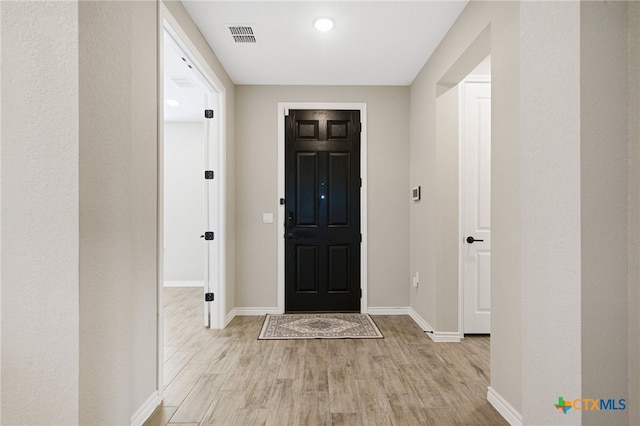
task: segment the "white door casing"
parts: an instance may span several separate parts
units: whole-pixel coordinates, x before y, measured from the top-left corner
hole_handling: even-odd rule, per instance
[[[360,222],[362,238],[361,243],[361,257],[360,261],[361,279],[361,313],[368,313],[368,226],[367,217],[368,195],[367,152],[368,148],[367,137],[367,103],[317,102],[279,102],[277,106],[278,110],[278,193],[280,199],[284,199],[285,193],[285,117],[290,109],[296,109],[300,110],[311,109],[342,110],[359,110],[361,123],[361,154],[360,171],[362,181],[360,199]],[[277,294],[277,304],[276,313],[280,314],[284,313],[285,307],[285,249],[284,238],[278,238]],[[278,235],[285,236],[285,212],[284,205],[280,204],[278,211]]]
[[[491,249],[491,82],[485,79],[465,79],[460,85],[461,117],[461,222],[461,270],[462,312],[462,333],[471,333],[486,334],[490,333],[491,311],[491,283],[490,279]]]
[[[206,231],[214,232],[214,240],[205,241],[205,260],[204,265],[205,271],[204,300],[204,326],[216,329],[225,326],[219,322],[220,300],[219,290],[220,278],[218,273],[220,265],[218,253],[220,249],[219,240],[216,236],[219,232],[218,212],[219,208],[219,192],[215,174],[218,169],[217,141],[216,137],[219,118],[215,114],[217,110],[217,96],[212,92],[207,91],[204,98],[203,117],[205,109],[214,111],[213,118],[204,118],[205,137],[204,142],[204,171],[213,171],[214,179],[203,179],[205,187],[205,215]],[[207,301],[205,296],[209,293],[214,293],[214,301]]]
[[[225,211],[224,207],[225,191],[225,164],[224,159],[226,155],[224,117],[225,92],[222,84],[169,12],[163,7],[163,30],[167,36],[163,40],[178,51],[191,68],[192,73],[198,84],[205,92],[202,102],[202,112],[204,131],[204,145],[202,169],[203,189],[205,193],[205,229],[201,230],[203,234],[208,231],[214,232],[214,240],[204,242],[205,270],[203,296],[203,318],[204,326],[216,329],[224,328],[226,312],[225,303],[225,243]],[[214,118],[204,119],[204,109],[214,109]],[[214,170],[214,180],[205,180],[204,170]],[[210,302],[204,301],[206,293],[214,293],[214,300]]]

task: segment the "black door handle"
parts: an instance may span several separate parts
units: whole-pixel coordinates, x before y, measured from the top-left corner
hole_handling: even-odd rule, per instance
[[[288,233],[287,236],[288,239],[292,239],[299,238],[299,236],[293,233]]]
[[[470,244],[474,243],[475,242],[482,242],[485,240],[474,239],[474,237],[470,236],[466,238],[466,242]]]

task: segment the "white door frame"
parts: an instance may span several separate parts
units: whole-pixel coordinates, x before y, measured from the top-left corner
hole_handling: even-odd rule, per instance
[[[158,170],[157,241],[157,313],[157,359],[158,364],[157,379],[158,392],[162,395],[164,384],[163,370],[164,358],[164,275],[163,249],[164,241],[164,214],[163,210],[164,196],[164,92],[163,88],[164,76],[163,55],[165,31],[169,34],[173,42],[189,58],[195,71],[210,93],[208,104],[218,106],[214,114],[218,124],[209,128],[213,130],[209,136],[208,147],[214,147],[214,156],[218,161],[213,165],[215,173],[216,196],[213,201],[218,205],[209,207],[209,216],[207,220],[215,233],[214,250],[209,250],[210,253],[217,253],[217,273],[214,280],[215,286],[212,290],[215,294],[215,299],[217,315],[210,315],[209,319],[211,328],[224,328],[226,313],[226,147],[226,90],[222,83],[165,5],[161,1],[158,26],[158,148]],[[209,255],[210,266],[212,259]]]
[[[465,146],[464,139],[464,105],[465,83],[491,83],[491,76],[483,76],[475,75],[464,78],[458,85],[458,106],[459,116],[458,120],[459,128],[459,141],[458,154],[459,174],[458,178],[459,182],[459,202],[458,261],[458,275],[459,279],[458,288],[458,332],[460,339],[464,339],[464,269],[465,249],[464,216],[465,212],[464,191],[464,180],[465,172],[464,150]]]
[[[361,245],[361,256],[360,260],[362,297],[361,302],[361,312],[366,314],[368,310],[367,247],[367,158],[367,103],[337,103],[315,102],[278,102],[278,198],[285,199],[285,117],[290,109],[297,110],[359,110],[362,129],[361,134],[360,161],[362,184],[360,194],[360,212],[362,240]],[[284,240],[285,230],[285,206],[280,204],[278,210],[278,249],[277,262],[277,313],[284,313],[285,307],[285,244]]]

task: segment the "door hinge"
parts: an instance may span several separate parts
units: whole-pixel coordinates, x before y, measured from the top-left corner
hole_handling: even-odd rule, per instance
[[[206,170],[205,173],[205,179],[210,180],[210,179],[214,179],[214,171],[212,170]]]
[[[210,231],[208,231],[204,233],[204,239],[207,240],[214,240],[214,232]]]
[[[360,188],[362,188],[362,178],[360,178],[359,183],[360,184]]]
[[[214,110],[212,109],[207,109],[203,112],[205,113],[205,118],[210,118],[208,119],[214,118]]]
[[[362,130],[362,123],[359,123],[359,131],[361,134]]]
[[[214,301],[214,293],[205,293],[205,300],[206,302],[210,302]]]
[[[362,291],[361,287],[359,291],[360,295],[360,298],[362,298]]]
[[[361,232],[359,236],[360,242],[362,242],[362,234]]]
[[[280,198],[279,200],[279,204],[281,205],[285,205],[285,198]]]

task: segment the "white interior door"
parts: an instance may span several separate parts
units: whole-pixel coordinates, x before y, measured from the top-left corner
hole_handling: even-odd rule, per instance
[[[465,81],[461,84],[462,151],[462,193],[463,247],[462,251],[463,309],[463,333],[490,333],[491,291],[490,271],[491,243],[491,214],[490,210],[491,200],[491,82]]]

